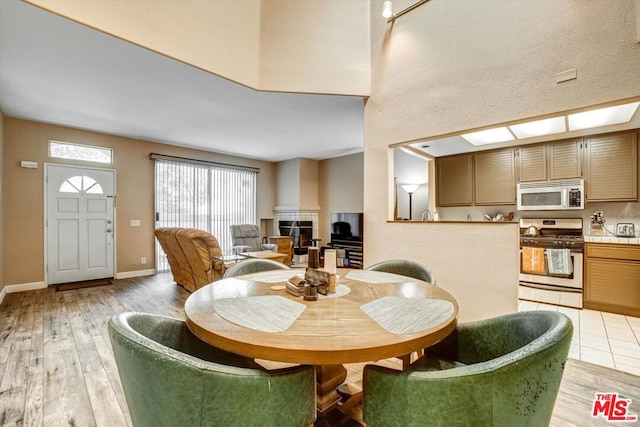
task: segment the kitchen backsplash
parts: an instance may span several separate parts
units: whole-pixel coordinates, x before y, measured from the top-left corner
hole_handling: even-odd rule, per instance
[[[631,223],[635,225],[636,236],[640,238],[640,203],[633,203],[623,202],[619,203],[611,202],[602,202],[600,203],[587,203],[584,210],[572,211],[517,211],[515,205],[493,206],[455,207],[442,207],[437,209],[440,221],[467,221],[469,216],[472,221],[486,221],[485,214],[495,217],[498,212],[506,216],[509,212],[513,212],[513,222],[517,222],[521,217],[536,218],[571,218],[582,217],[584,234],[588,236],[590,229],[590,217],[597,211],[602,211],[605,219],[605,227],[610,233],[605,232],[605,236],[615,236],[617,223]]]

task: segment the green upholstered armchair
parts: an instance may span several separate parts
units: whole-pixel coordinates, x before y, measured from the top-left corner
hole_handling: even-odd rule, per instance
[[[267,259],[251,258],[250,259],[239,261],[227,268],[224,274],[224,278],[234,277],[264,271],[283,269],[289,269],[289,267],[279,262]]]
[[[373,265],[365,269],[372,271],[379,271],[411,277],[436,285],[436,281],[435,277],[429,268],[415,261],[409,260],[386,260]]]
[[[571,321],[562,313],[547,311],[537,311],[511,314],[491,319],[458,325],[457,329],[443,341],[425,350],[425,355],[401,372],[377,366],[367,365],[364,370],[364,390],[363,413],[365,422],[373,427],[394,426],[519,426],[541,427],[549,424],[568,353],[573,329]]]
[[[316,418],[315,395],[315,379],[313,367],[303,366],[271,371],[264,370],[252,360],[209,346],[191,333],[183,321],[162,316],[139,313],[124,313],[113,317],[109,321],[109,333],[120,377],[134,426],[308,426]]]

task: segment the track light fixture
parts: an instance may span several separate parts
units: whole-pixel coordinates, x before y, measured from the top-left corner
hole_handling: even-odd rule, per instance
[[[393,12],[393,6],[391,0],[385,0],[383,3],[382,12],[382,16],[390,22],[418,7],[425,3],[430,0],[421,0],[406,8],[395,14]]]

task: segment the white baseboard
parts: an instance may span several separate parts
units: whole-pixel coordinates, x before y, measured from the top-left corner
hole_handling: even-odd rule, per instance
[[[36,282],[20,284],[10,285],[6,285],[3,291],[6,291],[6,293],[11,293],[28,291],[33,290],[43,289],[47,288],[47,284],[43,281],[39,282]]]
[[[47,288],[47,285],[44,281],[40,282],[36,282],[20,284],[10,285],[6,285],[0,292],[0,305],[8,293],[22,292]],[[142,270],[118,273],[116,274],[115,279],[121,279],[146,276],[157,274],[155,269],[145,269],[147,270]]]
[[[156,274],[156,270],[154,269],[147,269],[145,270],[141,270],[125,272],[116,273],[115,279],[121,279],[139,277],[152,275]]]

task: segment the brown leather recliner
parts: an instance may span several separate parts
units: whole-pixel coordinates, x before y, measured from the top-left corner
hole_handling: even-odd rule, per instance
[[[191,292],[195,289],[191,267],[189,262],[178,242],[176,235],[181,228],[157,228],[154,233],[167,257],[168,262],[175,282]]]
[[[222,262],[213,258],[223,254],[216,238],[206,231],[188,228],[158,228],[154,232],[167,257],[175,282],[191,292],[222,277],[223,269]]]
[[[190,263],[193,281],[196,289],[222,278],[223,268],[222,260],[213,258],[222,256],[222,251],[216,238],[208,232],[199,229],[183,228],[177,232],[177,239],[179,244]]]

